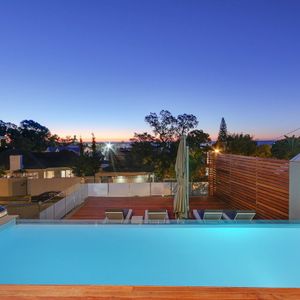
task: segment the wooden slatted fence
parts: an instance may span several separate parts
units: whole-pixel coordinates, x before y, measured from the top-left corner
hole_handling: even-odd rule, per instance
[[[209,170],[210,195],[216,196],[224,201],[228,202],[229,206],[235,209],[250,209],[256,211],[259,219],[288,219],[289,197],[289,160],[284,160],[272,159],[226,154],[210,154],[209,159]]]

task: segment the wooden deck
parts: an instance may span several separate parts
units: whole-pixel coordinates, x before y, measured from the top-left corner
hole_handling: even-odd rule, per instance
[[[133,209],[133,215],[144,215],[145,210],[148,209],[156,210],[157,209],[167,209],[171,219],[174,218],[173,209],[173,197],[107,197],[106,198],[100,197],[89,197],[81,207],[67,217],[67,218],[72,219],[103,219],[105,216],[105,209],[116,208]],[[229,209],[228,205],[224,202],[215,198],[209,197],[190,197],[190,210],[195,209]],[[189,218],[193,218],[192,213]]]
[[[281,289],[249,288],[195,287],[149,287],[142,286],[138,287],[134,286],[54,286],[14,285],[0,285],[0,300],[69,300],[73,299],[77,300],[116,299],[123,299],[121,300],[137,299],[141,300],[154,299],[175,300],[173,299],[194,300],[198,299],[207,300],[270,300],[300,300],[300,289]]]

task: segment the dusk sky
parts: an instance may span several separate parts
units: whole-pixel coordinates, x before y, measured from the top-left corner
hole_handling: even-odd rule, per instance
[[[199,127],[215,138],[218,133],[221,117],[225,118],[230,132],[249,133],[260,139],[274,138],[300,126],[300,0],[269,1],[259,0],[216,1],[186,0],[109,0],[105,1],[51,0],[0,0],[0,120],[18,123],[24,119],[32,119],[48,127],[52,132],[63,136],[76,134],[88,139],[93,131],[98,140],[127,140],[136,132],[150,130],[144,120],[145,115],[165,109],[170,110],[173,114],[192,113],[198,117]]]

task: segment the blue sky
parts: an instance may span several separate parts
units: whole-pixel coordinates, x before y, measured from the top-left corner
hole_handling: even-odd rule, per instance
[[[24,119],[33,119],[48,127],[52,132],[62,135],[81,135],[87,139],[93,131],[99,140],[127,139],[137,132],[149,130],[143,118],[148,113],[168,109],[174,114],[193,113],[199,118],[199,127],[215,137],[218,131],[220,120],[224,116],[230,132],[241,132],[253,134],[257,138],[273,138],[300,126],[299,112],[300,108],[300,1],[294,0],[250,0],[229,1],[219,0],[197,1],[187,0],[109,0],[105,1],[51,0],[0,0],[0,119],[17,123]]]

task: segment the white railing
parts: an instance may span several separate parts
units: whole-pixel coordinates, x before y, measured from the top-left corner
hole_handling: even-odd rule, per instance
[[[175,195],[177,188],[177,182],[153,182],[149,183],[88,183],[88,195],[98,197],[123,197],[146,196],[164,196]],[[197,183],[190,183],[190,190],[189,192],[191,196],[204,196],[208,194],[208,182],[199,182]]]
[[[61,193],[65,197],[39,213],[39,219],[60,219],[62,218],[75,208],[83,203],[87,197],[91,196],[96,197],[114,197],[157,196],[171,196],[176,192],[177,186],[177,182],[153,182],[149,183],[99,183],[77,184]],[[207,195],[208,183],[202,182],[204,183],[194,183],[190,184],[190,196],[201,195]]]
[[[159,183],[94,183],[96,184],[90,183],[88,185],[88,192],[89,196],[101,197],[123,197],[146,196],[162,196],[173,195],[174,185],[177,183],[167,182],[161,182]]]

